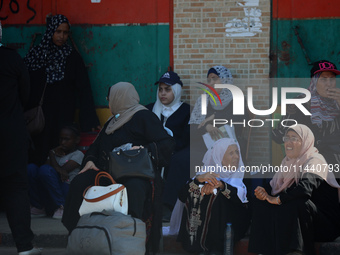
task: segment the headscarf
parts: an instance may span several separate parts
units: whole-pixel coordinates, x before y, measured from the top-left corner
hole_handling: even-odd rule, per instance
[[[181,94],[182,88],[180,84],[177,83],[171,86],[170,86],[174,95],[174,99],[170,104],[166,105],[162,104],[160,100],[158,95],[159,91],[159,87],[158,85],[157,92],[157,99],[153,107],[152,111],[157,115],[160,120],[162,115],[166,118],[168,118],[181,106],[183,102],[179,101],[181,100]],[[163,121],[166,122],[166,121],[167,120]]]
[[[139,104],[140,99],[138,94],[135,88],[131,83],[125,82],[119,82],[112,86],[111,85],[109,96],[109,101],[111,112],[114,117],[109,119],[109,123],[105,131],[106,134],[112,134],[116,130],[123,126],[127,122],[132,118],[135,113],[141,110],[148,109],[143,106]]]
[[[222,66],[215,66],[211,68],[210,68],[207,74],[207,78],[210,73],[214,73],[218,75],[221,80],[222,84],[232,84],[233,82],[233,78],[231,72],[226,67]],[[220,97],[222,102],[222,105],[218,104],[216,106],[213,100],[209,95],[209,101],[211,106],[216,110],[222,110],[226,108],[232,100],[232,94],[229,89],[224,88],[219,94]],[[200,124],[206,117],[207,116],[201,114],[201,97],[199,97],[196,102],[190,118],[189,124]],[[214,94],[213,93],[214,99],[218,101],[218,100]]]
[[[320,129],[322,126],[322,122],[325,121],[331,121],[335,118],[340,115],[340,110],[337,106],[337,104],[336,100],[322,97],[318,94],[316,87],[319,78],[322,72],[319,72],[314,75],[311,79],[310,85],[308,89],[311,93],[311,120],[313,124],[317,124]]]
[[[68,19],[63,15],[58,14],[52,17],[50,21],[47,25],[47,28],[43,37],[40,44],[31,49],[24,59],[24,61],[28,69],[34,71],[45,67],[46,74],[47,78],[47,83],[53,83],[62,80],[64,77],[67,57],[72,53],[72,47],[66,43],[61,46],[58,46],[53,43],[52,38],[56,30],[62,23],[66,23],[70,26]]]
[[[288,129],[287,132],[292,130],[298,134],[302,141],[302,145],[300,153],[297,158],[290,158],[287,156],[284,158],[281,164],[281,171],[276,173],[275,174],[270,182],[272,189],[272,195],[275,195],[285,190],[291,186],[295,181],[296,185],[303,176],[307,172],[315,174],[319,176],[323,179],[331,186],[338,189],[340,196],[340,186],[337,182],[333,173],[329,169],[324,167],[327,162],[314,146],[314,136],[311,130],[306,126],[301,124],[297,124],[297,125]],[[321,165],[321,169],[318,170],[318,165]]]
[[[212,147],[208,150],[204,156],[203,161],[205,169],[210,166],[217,167],[214,169],[225,169],[221,171],[216,171],[219,175],[217,179],[222,181],[236,188],[237,188],[237,195],[242,203],[248,202],[246,197],[247,193],[247,189],[243,182],[244,172],[240,169],[244,169],[244,165],[242,160],[241,153],[239,155],[239,162],[236,171],[227,167],[223,168],[222,162],[224,155],[226,151],[230,145],[237,145],[239,151],[240,153],[240,148],[238,143],[233,139],[227,138],[223,138],[216,141]],[[197,175],[204,174],[204,172],[198,172]]]

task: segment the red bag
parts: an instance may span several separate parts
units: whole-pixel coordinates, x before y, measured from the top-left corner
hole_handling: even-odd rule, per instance
[[[93,143],[97,136],[99,132],[100,131],[96,131],[94,132],[82,132],[80,136],[80,142],[78,148],[85,154],[91,144]]]

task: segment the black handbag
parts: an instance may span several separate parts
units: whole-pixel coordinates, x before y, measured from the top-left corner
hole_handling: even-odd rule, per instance
[[[139,148],[141,149],[121,151],[121,150],[114,152],[110,152],[109,157],[109,172],[115,180],[119,180],[120,178],[131,177],[137,177],[149,179],[153,179],[155,176],[155,174],[151,158],[150,157],[146,148]]]
[[[24,115],[26,125],[29,132],[32,136],[37,135],[41,133],[45,126],[45,120],[43,112],[41,105],[38,106],[33,108],[25,112]]]
[[[27,128],[31,136],[37,135],[41,133],[43,130],[45,126],[45,121],[44,114],[42,108],[44,96],[47,84],[47,82],[46,81],[44,88],[40,101],[38,106],[24,112],[24,117]]]

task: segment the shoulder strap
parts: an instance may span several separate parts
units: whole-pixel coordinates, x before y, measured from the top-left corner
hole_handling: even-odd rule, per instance
[[[45,92],[47,86],[47,82],[45,82],[45,84],[41,99],[39,105],[42,106]]]

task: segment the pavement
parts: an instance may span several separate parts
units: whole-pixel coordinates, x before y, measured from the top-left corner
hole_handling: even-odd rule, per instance
[[[65,255],[66,251],[68,232],[61,222],[61,220],[45,217],[31,218],[31,226],[32,230],[35,235],[34,242],[35,247],[42,248],[43,255]],[[0,255],[16,255],[17,253],[7,221],[5,213],[0,211]],[[163,233],[164,233],[161,247],[162,247],[161,254],[166,255],[176,255],[180,254],[185,255],[189,255],[182,248],[180,243],[176,242],[176,236],[166,235],[166,230],[170,223],[163,223]],[[340,236],[335,242],[321,243],[316,243],[317,255],[340,255]],[[237,243],[234,249],[234,255],[252,255],[247,252],[248,243],[248,239],[243,239]]]
[[[31,228],[35,236],[33,242],[35,247],[42,248],[43,255],[47,254],[50,255],[65,255],[66,251],[68,232],[61,222],[61,220],[57,220],[49,217],[41,217],[37,218],[31,218]],[[0,211],[0,255],[17,255],[17,252],[15,246],[7,220],[5,213]],[[188,254],[183,251],[179,243],[175,242],[175,237],[170,238],[166,237],[163,240],[163,247],[168,247],[168,250],[163,250],[162,254],[169,255]],[[169,222],[164,224],[165,227],[169,226]],[[172,243],[176,245],[170,244]]]

